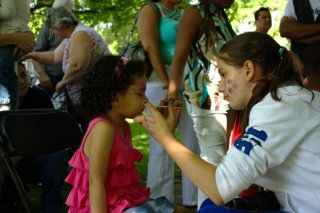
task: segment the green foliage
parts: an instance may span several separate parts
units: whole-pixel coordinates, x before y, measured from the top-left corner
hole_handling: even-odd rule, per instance
[[[149,1],[145,0],[75,0],[75,10],[74,12],[78,20],[96,29],[103,37],[109,45],[113,53],[117,53],[122,46],[124,46],[126,37],[129,31],[137,12],[142,4]],[[277,1],[257,0],[253,1],[247,0],[236,0],[232,7],[227,11],[233,27],[237,33],[240,33],[254,30],[254,11],[262,6],[271,8],[271,10],[273,21],[273,26],[269,32],[275,39],[283,45],[287,45],[288,43],[286,39],[280,37],[278,32],[280,20],[283,13],[286,1]],[[52,4],[54,0],[32,0],[31,9],[30,26],[33,32],[37,35],[44,22],[45,15],[47,10]],[[196,0],[186,0],[178,7],[182,9],[186,8],[190,2],[194,3]]]
[[[270,8],[272,19],[272,27],[269,31],[268,34],[275,38],[278,42],[284,46],[288,46],[288,40],[280,37],[279,30],[279,26],[281,18],[284,12],[285,4],[286,6],[287,1],[277,1],[257,0],[253,1],[247,0],[235,0],[233,6],[227,12],[233,27],[237,34],[255,30],[255,25],[254,12],[261,7],[266,7]]]

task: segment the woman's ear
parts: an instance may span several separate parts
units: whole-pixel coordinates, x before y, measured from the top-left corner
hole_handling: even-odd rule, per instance
[[[250,60],[246,60],[244,63],[245,74],[247,79],[249,82],[252,81],[256,80],[257,72],[257,68],[254,63]]]

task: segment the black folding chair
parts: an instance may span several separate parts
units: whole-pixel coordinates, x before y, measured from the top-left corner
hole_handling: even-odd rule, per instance
[[[15,156],[30,157],[50,153],[69,148],[79,146],[81,142],[83,134],[77,122],[73,118],[72,116],[65,112],[52,109],[41,109],[37,110],[20,110],[0,111],[0,154],[6,165],[20,196],[27,213],[31,213],[31,210],[27,194],[13,165],[9,157]]]

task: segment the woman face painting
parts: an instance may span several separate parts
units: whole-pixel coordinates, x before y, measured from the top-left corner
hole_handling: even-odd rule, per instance
[[[244,66],[240,67],[236,67],[225,63],[222,59],[218,59],[217,63],[219,71],[221,78],[221,82],[219,88],[219,92],[223,92],[225,100],[229,101],[231,108],[235,110],[243,110],[247,105],[252,95],[252,90],[253,86],[251,73],[246,65],[247,61],[246,61]]]

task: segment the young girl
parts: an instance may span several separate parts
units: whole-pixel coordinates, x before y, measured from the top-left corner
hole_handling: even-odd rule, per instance
[[[83,113],[92,119],[80,147],[75,153],[69,163],[73,169],[65,180],[73,186],[66,203],[69,207],[69,212],[81,213],[84,212],[99,212],[118,213],[126,211],[133,212],[137,208],[142,210],[148,208],[153,212],[155,208],[159,208],[161,212],[173,212],[175,206],[163,198],[147,202],[150,193],[148,188],[139,185],[140,178],[134,164],[136,161],[140,161],[143,157],[141,153],[132,147],[131,140],[131,136],[129,124],[124,120],[127,118],[133,118],[143,112],[144,106],[146,85],[145,68],[143,63],[139,61],[128,61],[124,58],[115,56],[104,56],[96,62],[92,68],[87,74],[82,85],[80,101]]]
[[[172,126],[177,117],[170,106],[167,122],[148,102],[146,108],[151,111],[152,116],[137,116],[135,121],[142,124],[164,148],[191,180],[202,190],[207,194],[212,201],[206,200],[199,212],[227,212],[228,210],[218,206],[229,201],[250,185],[254,183],[274,192],[281,206],[281,210],[288,212],[317,212],[320,207],[320,184],[319,180],[320,170],[320,145],[319,141],[320,133],[320,93],[316,91],[311,91],[303,87],[301,76],[295,65],[293,54],[282,47],[270,36],[264,33],[250,32],[239,35],[225,44],[221,49],[218,56],[218,67],[222,80],[220,88],[233,109],[242,111],[240,116],[241,130],[242,135],[229,150],[219,165],[215,166],[204,161],[195,156],[178,142],[168,125]]]

